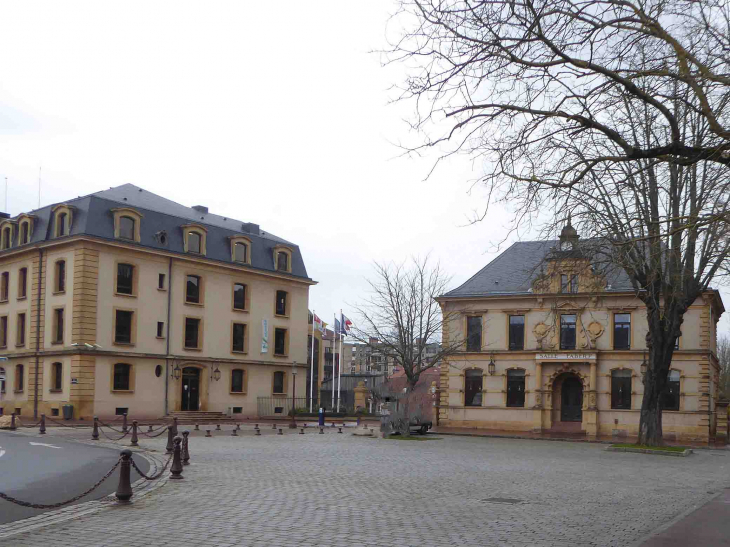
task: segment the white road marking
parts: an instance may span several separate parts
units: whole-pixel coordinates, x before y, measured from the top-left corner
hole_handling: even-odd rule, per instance
[[[2,457],[6,452],[7,451],[3,450],[0,446],[0,457]]]
[[[30,445],[41,446],[42,446],[59,449],[62,448],[54,445],[42,443],[29,442]]]

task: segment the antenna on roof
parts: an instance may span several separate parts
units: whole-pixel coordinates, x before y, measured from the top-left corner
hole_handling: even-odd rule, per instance
[[[3,211],[5,212],[9,212],[8,209],[8,178],[6,175],[5,180],[5,194],[4,207]]]
[[[39,162],[39,167],[38,188],[38,209],[40,209],[41,203],[41,174],[42,166]]]

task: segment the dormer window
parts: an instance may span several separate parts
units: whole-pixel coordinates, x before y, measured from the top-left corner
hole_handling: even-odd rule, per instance
[[[290,273],[291,271],[291,259],[292,251],[290,248],[282,246],[276,246],[274,249],[274,260],[275,270]]]
[[[206,236],[207,230],[201,226],[195,225],[186,225],[181,228],[183,228],[184,242],[184,249],[186,253],[205,255],[206,253]]]
[[[20,233],[20,237],[19,244],[22,245],[29,243],[29,224],[30,223],[26,222],[21,225]]]
[[[6,225],[6,226],[2,228],[2,250],[8,249],[12,247],[12,229],[10,225]]]
[[[33,227],[33,225],[35,218],[34,216],[26,214],[21,214],[18,218],[18,245],[23,245],[28,244],[31,242]]]
[[[69,235],[73,221],[73,208],[65,204],[61,204],[54,207],[53,209],[55,221],[54,230],[54,237],[61,237]]]
[[[67,235],[67,213],[59,213],[57,220],[57,237],[64,236],[62,235]]]
[[[114,233],[116,239],[121,239],[138,243],[141,241],[140,227],[142,218],[142,214],[131,208],[123,207],[125,208],[116,208],[111,210],[114,217]]]
[[[251,264],[251,241],[248,237],[242,236],[234,236],[229,238],[231,245],[231,261],[243,264]]]

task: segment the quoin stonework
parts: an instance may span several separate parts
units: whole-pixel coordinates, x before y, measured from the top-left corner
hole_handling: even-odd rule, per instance
[[[298,397],[305,394],[307,351],[309,279],[298,246],[264,231],[258,225],[210,214],[204,206],[187,207],[128,184],[13,217],[0,217],[0,354],[10,359],[0,365],[5,378],[0,408],[5,414],[16,412],[22,416],[59,415],[64,405],[72,405],[74,418],[104,417],[127,411],[136,417],[151,418],[174,412],[210,411],[256,415],[258,397],[291,397],[295,377]]]
[[[461,286],[438,299],[448,321],[443,334],[445,344],[463,340],[463,350],[447,359],[440,367],[439,423],[452,427],[541,432],[556,431],[597,436],[637,436],[643,392],[642,365],[647,356],[645,309],[624,271],[606,264],[597,264],[588,249],[591,242],[582,242],[570,223],[563,228],[559,241],[517,242]],[[669,378],[669,388],[662,398],[664,435],[666,439],[706,441],[714,437],[717,424],[717,404],[719,392],[719,367],[716,352],[716,325],[725,308],[717,290],[707,290],[687,311],[676,345]]]

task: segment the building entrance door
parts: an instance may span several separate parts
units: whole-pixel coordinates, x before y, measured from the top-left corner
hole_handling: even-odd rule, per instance
[[[198,411],[199,407],[200,369],[192,367],[183,368],[182,375],[182,398],[181,411]]]
[[[574,376],[565,379],[562,384],[561,411],[561,421],[568,422],[582,422],[582,413],[583,391],[582,384],[580,380]]]

